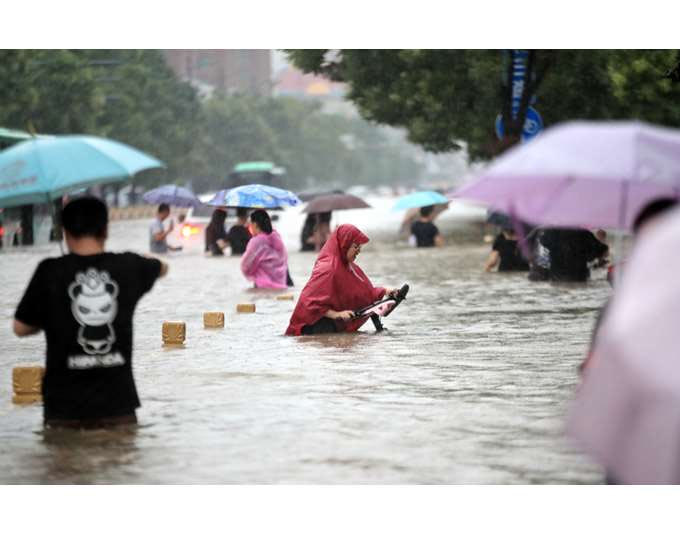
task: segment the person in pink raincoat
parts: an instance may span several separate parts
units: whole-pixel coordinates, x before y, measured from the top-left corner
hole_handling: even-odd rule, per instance
[[[286,249],[280,236],[272,227],[270,218],[266,211],[259,209],[251,212],[249,229],[253,237],[249,241],[241,261],[241,270],[247,279],[253,281],[256,288],[268,288],[281,289],[287,287],[287,277],[288,269]]]

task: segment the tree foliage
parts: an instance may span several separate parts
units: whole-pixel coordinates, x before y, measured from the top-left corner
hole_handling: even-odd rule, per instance
[[[270,160],[286,168],[286,185],[295,188],[306,188],[315,183],[343,185],[411,182],[421,174],[422,168],[409,156],[404,154],[404,143],[393,144],[379,129],[359,119],[323,113],[318,103],[287,98],[267,98],[245,95],[220,95],[207,101],[204,106],[205,113],[203,139],[199,148],[203,162],[199,184],[202,189],[214,188],[237,162],[252,160]]]
[[[457,150],[466,145],[473,159],[488,158],[504,147],[495,139],[494,122],[499,112],[508,117],[510,85],[508,81],[509,62],[506,53],[496,50],[343,50],[338,51],[322,50],[287,50],[289,59],[304,72],[319,74],[349,85],[348,98],[355,103],[365,118],[380,123],[406,128],[410,140],[433,152]],[[526,93],[523,110],[533,96],[547,126],[569,119],[638,119],[680,127],[680,84],[674,84],[662,75],[678,61],[677,51],[613,50],[537,50],[530,53],[531,71],[527,79],[533,90]],[[517,123],[505,125],[511,142],[516,139],[525,114],[521,113]]]
[[[98,112],[103,104],[93,72],[88,66],[84,57],[69,51],[57,50],[0,50],[0,123],[7,127],[25,130],[29,129],[57,134],[93,130]]]
[[[319,103],[292,99],[218,94],[202,102],[189,84],[178,80],[166,64],[160,52],[152,50],[0,50],[0,125],[50,134],[74,133],[106,136],[130,144],[163,160],[167,166],[165,173],[147,172],[137,178],[137,183],[152,187],[161,182],[191,182],[198,192],[220,188],[226,176],[237,162],[253,160],[270,160],[287,169],[288,187],[306,187],[312,182],[331,184],[412,182],[423,170],[405,150],[405,143],[388,138],[380,129],[360,119],[323,113]]]

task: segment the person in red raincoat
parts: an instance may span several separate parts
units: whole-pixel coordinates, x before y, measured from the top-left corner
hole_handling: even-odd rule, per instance
[[[305,335],[338,332],[353,332],[362,326],[368,318],[353,319],[353,311],[379,300],[387,293],[392,294],[397,291],[373,286],[369,279],[354,261],[361,250],[361,246],[369,241],[368,237],[353,225],[343,224],[336,229],[322,248],[317,259],[311,276],[301,293],[285,335]]]

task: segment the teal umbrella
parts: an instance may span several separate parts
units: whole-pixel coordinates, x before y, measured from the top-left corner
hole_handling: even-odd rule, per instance
[[[447,204],[451,200],[439,193],[434,191],[420,191],[401,197],[395,204],[392,209],[393,211],[404,210],[411,208],[418,208],[431,205],[442,204]]]
[[[18,142],[23,140],[30,139],[33,137],[30,133],[17,130],[9,129],[0,127],[0,143],[6,143],[10,144]]]
[[[164,167],[162,162],[130,146],[111,140],[92,136],[74,135],[66,135],[47,138],[37,138],[21,142],[0,152],[0,207],[6,207],[45,202],[58,198],[68,192],[98,184],[124,181],[142,170]]]

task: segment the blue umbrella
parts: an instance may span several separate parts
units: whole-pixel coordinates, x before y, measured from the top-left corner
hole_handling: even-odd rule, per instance
[[[165,166],[162,162],[132,147],[115,141],[97,137],[77,135],[67,135],[48,138],[37,138],[21,142],[0,152],[0,207],[5,207],[44,202],[58,198],[67,192],[102,183],[122,181],[143,170]]]
[[[447,204],[450,200],[443,195],[434,191],[420,191],[401,197],[395,204],[392,209],[392,211],[405,210],[411,208],[416,208],[439,204]]]
[[[231,189],[218,191],[214,197],[205,204],[214,206],[225,207],[233,207],[256,208],[271,209],[282,208],[285,206],[295,206],[301,202],[297,195],[290,191],[270,186],[258,184],[251,184],[233,188]]]
[[[201,202],[189,189],[172,184],[155,188],[144,193],[142,197],[145,202],[152,204],[159,204],[164,203],[172,206],[183,207],[196,207],[201,205]]]

